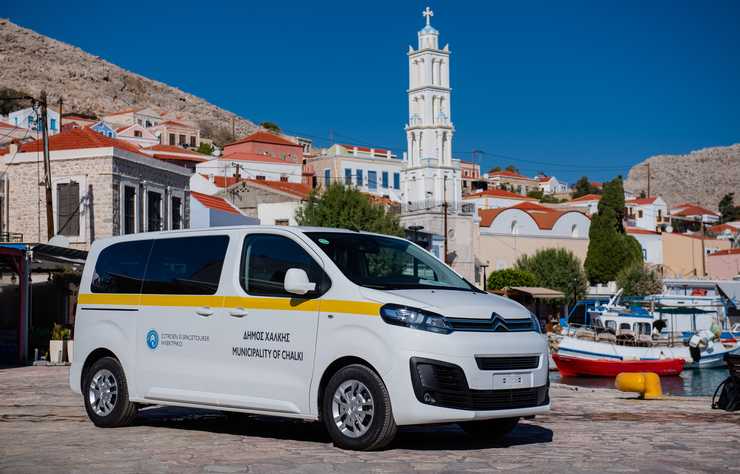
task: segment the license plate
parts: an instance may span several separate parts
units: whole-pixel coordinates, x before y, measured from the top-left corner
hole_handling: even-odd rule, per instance
[[[507,374],[495,374],[493,377],[493,389],[528,388],[532,386],[532,373],[509,373]]]

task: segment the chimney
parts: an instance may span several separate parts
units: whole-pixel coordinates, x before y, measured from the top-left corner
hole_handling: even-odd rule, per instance
[[[12,141],[9,147],[10,155],[13,156],[18,152],[19,147],[17,142],[16,141]]]

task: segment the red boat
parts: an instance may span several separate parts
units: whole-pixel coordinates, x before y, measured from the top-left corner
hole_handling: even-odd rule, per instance
[[[576,376],[581,375],[592,376],[615,377],[620,373],[625,372],[653,372],[662,376],[670,376],[680,374],[684,367],[685,361],[681,359],[633,360],[588,359],[578,357],[564,356],[553,352],[552,356],[560,372],[561,376]]]

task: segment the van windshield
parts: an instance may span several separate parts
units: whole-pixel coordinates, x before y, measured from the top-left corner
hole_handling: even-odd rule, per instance
[[[359,285],[370,288],[384,290],[413,289],[445,289],[471,291],[480,291],[434,257],[406,240],[358,233],[307,232],[306,235],[313,240],[350,280]]]

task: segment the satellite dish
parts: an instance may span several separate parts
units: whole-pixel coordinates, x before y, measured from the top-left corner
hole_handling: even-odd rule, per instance
[[[666,226],[665,231],[668,233],[673,233],[673,227],[671,225],[667,225],[669,226]]]
[[[59,247],[69,248],[70,246],[70,241],[68,237],[61,235],[58,234],[51,238],[48,242],[49,245],[51,245]]]

